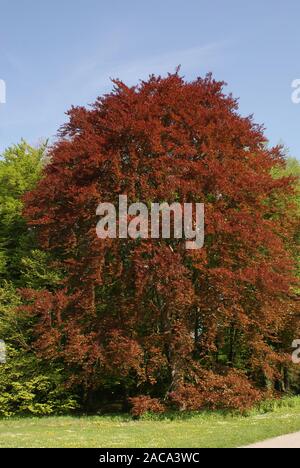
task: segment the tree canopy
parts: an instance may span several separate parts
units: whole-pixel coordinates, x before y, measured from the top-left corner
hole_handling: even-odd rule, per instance
[[[295,179],[288,172],[275,177],[273,172],[285,167],[285,158],[281,147],[269,148],[261,126],[239,115],[237,100],[224,92],[224,83],[215,81],[211,75],[188,83],[176,73],[164,78],[152,76],[134,88],[116,80],[113,92],[100,98],[89,108],[77,107],[69,110],[69,122],[61,129],[60,138],[50,151],[48,163],[36,188],[25,195],[25,216],[42,249],[54,258],[64,275],[59,288],[53,289],[23,290],[23,312],[34,318],[34,346],[41,360],[64,365],[68,386],[80,386],[86,404],[97,406],[110,399],[130,400],[137,406],[161,408],[161,402],[183,408],[198,409],[204,406],[219,407],[246,407],[272,389],[284,390],[288,379],[290,339],[298,325],[293,292],[296,286],[295,234],[298,222],[295,198]],[[205,244],[202,250],[187,251],[183,239],[101,240],[96,237],[96,209],[100,201],[116,203],[120,194],[126,194],[130,202],[200,202],[205,204]]]

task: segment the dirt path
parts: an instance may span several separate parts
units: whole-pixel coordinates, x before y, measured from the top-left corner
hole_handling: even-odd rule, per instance
[[[300,448],[300,432],[284,436],[282,436],[262,442],[251,445],[245,448]]]

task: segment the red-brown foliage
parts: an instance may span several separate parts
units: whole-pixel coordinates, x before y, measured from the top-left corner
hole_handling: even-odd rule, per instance
[[[197,387],[193,384],[182,384],[177,387],[177,389],[169,394],[169,400],[172,406],[176,409],[180,411],[198,411],[205,408],[205,401],[203,396]]]
[[[288,178],[274,180],[270,174],[271,168],[284,162],[279,148],[268,149],[262,128],[237,113],[237,101],[223,93],[223,84],[213,80],[211,76],[188,83],[176,74],[163,78],[154,77],[131,89],[117,81],[113,93],[98,99],[90,109],[72,108],[69,113],[70,120],[61,131],[61,137],[50,153],[51,161],[38,188],[26,197],[26,217],[38,234],[41,245],[59,259],[66,273],[61,292],[42,295],[30,308],[38,319],[36,345],[44,359],[59,359],[64,363],[72,380],[93,391],[119,387],[127,395],[146,393],[152,389],[164,396],[171,391],[188,401],[187,407],[195,407],[190,385],[184,386],[188,381],[196,384],[204,368],[212,370],[206,376],[213,389],[204,396],[210,405],[236,407],[256,398],[245,378],[229,372],[225,378],[218,373],[219,364],[229,370],[238,366],[246,371],[249,380],[264,388],[268,382],[276,380],[285,349],[279,339],[293,311],[289,298],[294,268],[289,241],[292,237],[295,222],[291,205],[292,181]],[[186,251],[184,240],[99,240],[96,236],[96,208],[101,201],[117,203],[119,194],[127,194],[130,202],[204,202],[206,211],[205,245],[202,250]]]
[[[159,400],[159,399],[152,398],[148,396],[143,396],[143,395],[138,397],[130,398],[129,401],[132,406],[131,410],[131,414],[135,417],[138,417],[144,415],[142,414],[151,413],[159,414],[165,412],[166,408]]]
[[[179,386],[176,391],[170,393],[169,398],[171,403],[178,409],[182,411],[192,411],[204,409],[229,409],[242,411],[250,408],[260,401],[263,396],[262,392],[254,388],[246,377],[235,371],[229,371],[227,375],[217,375],[212,372],[205,372],[200,383],[196,385],[187,384]]]

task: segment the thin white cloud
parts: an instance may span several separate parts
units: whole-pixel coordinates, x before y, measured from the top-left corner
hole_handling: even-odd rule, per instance
[[[23,136],[30,139],[31,135],[25,135],[29,131],[33,135],[38,132],[38,128],[49,128],[48,134],[55,132],[64,120],[64,112],[72,105],[84,105],[94,101],[96,97],[112,88],[111,78],[118,78],[130,85],[134,85],[141,79],[146,79],[151,73],[164,75],[175,70],[181,64],[181,73],[189,77],[202,75],[211,70],[224,59],[224,50],[228,42],[211,43],[206,45],[179,50],[173,50],[162,54],[140,58],[120,63],[120,41],[115,38],[109,42],[109,48],[101,47],[98,53],[84,59],[74,66],[67,66],[63,77],[43,87],[42,83],[36,93],[31,96],[32,102],[28,103],[25,99],[20,105],[16,115],[16,109],[11,109],[11,112],[6,113],[3,123],[3,130],[14,127],[17,133],[18,126],[26,129]],[[14,62],[15,68],[21,66],[15,58],[10,57],[10,63]]]
[[[165,75],[169,72],[175,71],[176,67],[180,64],[182,74],[188,74],[194,72],[200,74],[208,72],[216,64],[220,58],[220,53],[227,43],[214,43],[181,50],[175,50],[162,54],[139,59],[119,65],[111,65],[110,68],[103,71],[103,67],[99,64],[95,67],[92,78],[86,81],[85,89],[101,91],[100,87],[111,87],[110,78],[119,78],[125,82],[132,84],[136,83],[140,79],[144,79],[153,73]],[[99,69],[99,75],[96,74]]]

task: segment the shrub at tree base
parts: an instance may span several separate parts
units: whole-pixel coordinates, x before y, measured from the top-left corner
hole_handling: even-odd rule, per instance
[[[183,385],[169,395],[170,402],[180,411],[198,411],[204,409],[227,409],[244,411],[252,407],[263,398],[263,393],[254,388],[247,379],[247,378],[234,371],[230,371],[226,376],[217,375],[212,372],[207,372],[204,380],[196,386],[189,384]]]
[[[152,413],[157,414],[164,413],[166,410],[166,406],[162,404],[159,400],[159,399],[152,398],[148,396],[140,396],[138,397],[131,398],[130,397],[129,402],[132,406],[131,413],[134,417],[138,417],[144,414],[148,413]]]

